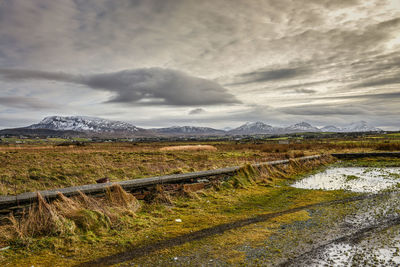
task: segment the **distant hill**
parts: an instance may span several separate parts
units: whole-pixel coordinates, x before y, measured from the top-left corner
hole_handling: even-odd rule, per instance
[[[88,137],[85,133],[74,131],[53,130],[45,129],[39,129],[17,128],[12,128],[10,129],[6,129],[0,130],[0,135],[22,136],[43,137],[51,136],[52,137]]]
[[[229,130],[229,134],[234,135],[249,135],[272,134],[281,134],[301,132],[320,132],[320,129],[309,124],[305,122],[298,123],[287,127],[276,127],[266,124],[262,122],[249,122],[242,125],[230,131]]]
[[[383,130],[369,125],[368,124],[368,123],[364,121],[359,121],[357,122],[353,122],[350,124],[342,128],[342,132],[363,132],[378,131],[378,132]]]
[[[58,116],[51,116],[43,119],[43,120],[36,124],[26,127],[28,129],[47,129],[54,130],[86,132],[95,132],[102,133],[107,132],[114,133],[112,132],[122,131],[126,132],[135,133],[146,130],[137,127],[129,123],[119,121],[115,121],[92,117],[80,116],[70,116],[66,117]]]
[[[363,121],[359,121],[357,122],[353,122],[343,127],[337,127],[332,125],[321,128],[322,133],[323,132],[379,132],[383,131],[382,129],[369,125],[367,122]]]
[[[321,130],[323,132],[341,132],[342,130],[342,129],[333,125],[327,125],[329,126],[322,127]]]
[[[233,135],[248,135],[267,134],[274,134],[280,132],[281,130],[280,128],[276,128],[270,125],[257,121],[259,122],[249,122],[242,125],[229,131],[228,134]]]
[[[302,122],[298,123],[285,127],[276,127],[266,124],[262,122],[249,122],[227,132],[232,135],[243,135],[282,134],[294,133],[309,132],[335,132],[339,133],[344,132],[378,132],[383,130],[369,125],[364,121],[360,121],[358,122],[354,122],[344,127],[339,127],[332,125],[327,126],[320,128],[313,126],[306,122]]]
[[[137,127],[129,123],[98,118],[82,116],[69,116],[65,117],[59,116],[51,116],[45,118],[38,123],[25,127],[0,131],[1,134],[5,134],[11,130],[20,134],[27,134],[31,135],[35,133],[46,134],[48,131],[49,135],[53,135],[61,136],[59,135],[75,136],[77,135],[105,137],[119,137],[117,138],[126,137],[149,136],[153,135],[150,131]]]
[[[207,127],[184,126],[173,126],[171,127],[163,128],[159,128],[149,129],[153,132],[157,134],[166,135],[170,135],[174,136],[179,135],[185,135],[183,136],[190,135],[224,135],[227,133],[223,130],[219,130]]]
[[[364,121],[353,122],[346,126],[342,127],[331,125],[320,128],[318,128],[306,122],[301,122],[285,127],[275,127],[260,121],[254,122],[248,122],[234,129],[221,130],[208,127],[184,126],[175,126],[163,128],[144,129],[127,122],[117,121],[85,116],[51,116],[45,118],[38,123],[25,127],[0,130],[0,135],[18,135],[41,136],[52,136],[75,137],[79,136],[88,137],[111,138],[151,137],[194,136],[222,136],[229,135],[233,136],[240,135],[248,136],[255,135],[272,135],[292,133],[311,132],[378,132],[383,130],[372,126]]]
[[[290,133],[291,132],[295,133],[298,132],[319,132],[321,131],[319,128],[315,127],[308,123],[304,122],[301,122],[284,128],[284,132]]]

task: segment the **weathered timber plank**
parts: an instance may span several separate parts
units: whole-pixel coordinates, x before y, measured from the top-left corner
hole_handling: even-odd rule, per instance
[[[18,206],[35,202],[37,199],[37,193],[39,192],[42,196],[48,200],[52,200],[57,198],[58,193],[63,193],[66,197],[77,195],[81,192],[89,195],[100,194],[106,191],[108,187],[114,184],[118,184],[126,190],[130,191],[160,184],[177,183],[195,179],[221,175],[231,175],[240,170],[243,166],[234,166],[219,169],[180,174],[153,177],[136,179],[111,183],[91,184],[50,190],[46,190],[35,192],[30,192],[24,193],[14,196],[0,196],[0,209],[6,209],[14,206]],[[255,164],[251,165],[255,167],[281,165],[290,163],[290,160],[278,160],[269,162]],[[321,158],[320,154],[313,156],[309,156],[298,158],[295,160],[304,161]]]

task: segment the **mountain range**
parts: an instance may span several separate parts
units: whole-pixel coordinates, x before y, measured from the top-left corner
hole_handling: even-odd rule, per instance
[[[221,130],[207,127],[185,126],[175,126],[164,128],[156,128],[146,129],[137,127],[130,123],[85,116],[51,116],[45,118],[38,123],[25,127],[0,130],[0,134],[17,134],[17,135],[41,133],[51,135],[88,136],[109,137],[141,137],[164,136],[218,136],[231,135],[229,136],[244,135],[281,134],[307,132],[377,132],[382,130],[369,125],[366,121],[353,122],[344,127],[338,127],[333,125],[329,125],[321,128],[315,127],[306,122],[302,122],[285,127],[276,127],[260,122],[248,122],[236,128],[228,128]]]
[[[163,135],[173,135],[171,136],[178,135],[224,135],[227,131],[215,129],[207,127],[186,126],[171,126],[173,127],[161,128],[156,128],[150,129],[152,132]]]

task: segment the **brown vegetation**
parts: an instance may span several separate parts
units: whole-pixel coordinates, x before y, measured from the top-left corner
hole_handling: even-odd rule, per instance
[[[90,231],[98,233],[105,230],[118,226],[121,222],[121,217],[126,215],[134,217],[136,212],[140,208],[140,204],[132,194],[128,193],[118,184],[114,184],[107,189],[104,197],[98,198],[91,197],[81,193],[76,197],[67,198],[61,193],[58,194],[58,199],[49,204],[38,192],[37,195],[37,202],[24,214],[20,217],[16,218],[11,214],[9,218],[10,224],[3,229],[3,237],[0,241],[5,241],[17,238],[25,242],[30,239],[45,236],[61,236],[74,234],[80,232]],[[248,186],[254,186],[259,183],[268,184],[275,179],[287,179],[296,173],[307,171],[317,166],[329,163],[334,159],[327,156],[320,159],[303,162],[292,160],[288,165],[253,167],[249,165],[244,166],[238,173],[228,180],[222,180],[212,183],[215,189],[219,190],[232,187],[237,188],[244,188]],[[173,205],[175,197],[185,196],[191,198],[199,198],[195,193],[187,191],[184,186],[178,191],[167,191],[164,186],[158,185],[155,190],[151,202]]]
[[[172,146],[164,147],[160,148],[160,151],[216,151],[217,149],[216,147],[209,145],[182,145],[180,146]]]
[[[28,242],[30,238],[35,238],[43,236],[62,236],[74,234],[80,232],[91,231],[97,233],[119,225],[121,223],[121,216],[134,216],[140,205],[133,195],[126,192],[122,189],[120,185],[115,184],[110,187],[103,198],[96,198],[90,197],[82,193],[78,197],[68,198],[59,192],[57,201],[49,203],[37,192],[38,198],[36,204],[31,207],[28,212],[17,218],[12,215],[8,218],[11,224],[2,229],[3,236],[0,240],[4,242],[8,240],[18,239],[24,242]]]
[[[80,147],[46,146],[47,147],[25,144],[18,147],[5,147],[8,151],[0,151],[0,195],[21,193],[28,191],[49,189],[95,183],[100,177],[108,177],[110,182],[146,177],[198,171],[283,159],[293,158],[315,154],[338,152],[354,152],[391,151],[400,150],[400,141],[394,138],[390,139],[354,139],[347,140],[331,139],[292,141],[287,144],[280,144],[268,141],[256,141],[260,143],[239,143],[223,141],[207,142],[175,142],[165,143],[161,142],[151,143],[92,143]]]
[[[138,211],[138,203],[134,197],[117,186],[112,187],[103,197],[95,198],[84,195],[68,198],[60,194],[58,199],[50,204],[41,198],[36,206],[23,217],[10,218],[11,224],[0,228],[0,246],[11,246],[10,254],[0,254],[0,263],[5,261],[20,264],[27,258],[20,256],[28,250],[29,264],[42,264],[45,256],[49,266],[56,262],[65,266],[111,254],[130,248],[189,233],[216,225],[257,215],[286,209],[335,198],[342,192],[314,192],[293,188],[287,185],[287,180],[333,159],[329,158],[304,162],[291,161],[291,165],[256,168],[247,165],[235,176],[227,180],[221,180],[212,186],[196,192],[181,191],[172,194],[163,187],[157,188],[152,202],[141,202],[141,209]],[[238,238],[231,244],[240,243],[242,239]],[[293,221],[299,217],[294,216]]]

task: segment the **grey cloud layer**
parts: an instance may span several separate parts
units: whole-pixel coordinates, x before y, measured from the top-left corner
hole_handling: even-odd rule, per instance
[[[356,85],[355,87],[357,88],[372,87],[378,87],[384,85],[400,84],[400,77],[394,77],[390,78],[387,78],[379,79],[361,83]]]
[[[202,73],[211,73],[217,69],[226,68],[240,70],[235,62],[246,62],[258,58],[276,63],[279,54],[284,55],[289,52],[286,48],[302,50],[303,43],[293,39],[303,39],[301,33],[318,27],[331,28],[324,19],[329,11],[342,8],[355,6],[359,1],[347,0],[343,1],[319,0],[315,1],[305,0],[301,1],[267,0],[262,2],[250,0],[222,0],[218,1],[174,0],[165,1],[153,0],[129,0],[113,1],[107,0],[63,1],[39,0],[35,1],[5,0],[0,3],[0,51],[5,51],[0,56],[0,61],[10,65],[23,63],[37,66],[50,65],[56,68],[62,64],[79,68],[95,67],[106,64],[116,66],[124,64],[139,66],[153,66],[159,63],[172,65],[172,68],[196,70]],[[278,40],[287,40],[283,44]]]
[[[33,80],[47,80],[73,83],[87,86],[93,89],[108,91],[117,95],[108,101],[112,103],[133,103],[151,105],[159,104],[164,105],[209,105],[235,103],[240,103],[237,99],[224,88],[212,81],[191,76],[179,71],[159,68],[149,68],[147,69],[128,70],[116,72],[92,75],[74,75],[63,73],[56,73],[40,71],[8,69],[0,69],[0,75],[6,80],[10,81]]]
[[[235,121],[259,120],[270,118],[296,121],[315,115],[328,120],[369,119],[390,124],[390,119],[398,115],[396,105],[400,71],[400,4],[398,0],[221,0],[217,1],[177,0],[85,0],[64,1],[42,0],[33,1],[15,0],[2,0],[0,4],[0,66],[4,68],[1,76],[7,79],[8,93],[0,96],[36,96],[36,91],[46,80],[81,85],[73,90],[88,91],[86,98],[79,99],[78,111],[91,111],[97,115],[121,112],[121,119],[140,118],[136,110],[148,106],[144,118],[149,119],[152,112],[162,104],[167,117],[162,120],[177,121],[183,112],[188,120],[201,119],[214,123],[217,118]],[[243,107],[255,106],[254,111],[230,114],[227,109],[218,110],[218,104],[237,103]],[[62,98],[71,87],[60,83],[51,83]],[[97,105],[104,97],[103,91],[115,94],[109,101],[120,105]],[[215,105],[202,113],[198,106]],[[13,83],[30,78],[30,83]],[[45,96],[41,100],[45,103],[53,101]],[[92,92],[97,97],[95,101],[88,96]],[[9,69],[29,69],[32,71],[17,71]],[[190,76],[172,69],[186,71]],[[375,114],[388,117],[379,119]],[[87,73],[102,73],[97,75],[87,75]],[[239,105],[232,105],[232,111]],[[34,70],[53,70],[45,72]]]
[[[283,113],[294,115],[316,116],[339,115],[353,115],[368,114],[368,113],[364,106],[363,108],[352,105],[342,104],[318,104],[314,105],[304,105],[279,109]]]
[[[304,68],[282,68],[284,69],[268,70],[260,70],[252,72],[239,75],[239,79],[242,80],[232,84],[233,85],[264,82],[272,81],[288,79],[291,79],[301,75],[313,73],[310,69]]]
[[[7,107],[22,109],[30,109],[37,110],[50,109],[54,109],[56,106],[49,103],[45,103],[42,101],[38,99],[30,97],[17,97],[11,96],[13,97],[0,97],[0,105]]]
[[[207,112],[202,108],[198,108],[190,110],[188,114],[191,115],[195,115]]]

